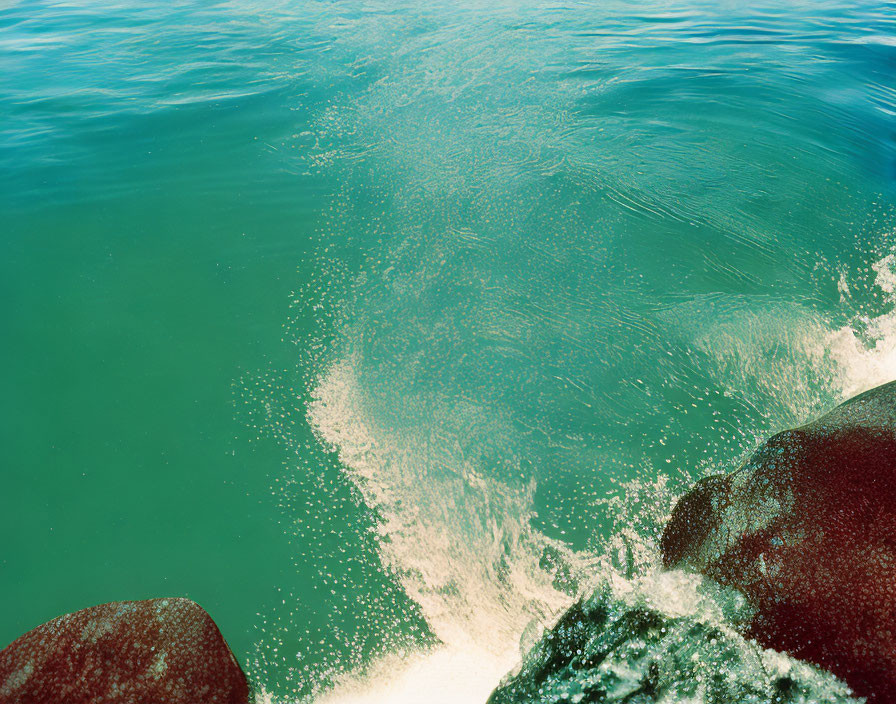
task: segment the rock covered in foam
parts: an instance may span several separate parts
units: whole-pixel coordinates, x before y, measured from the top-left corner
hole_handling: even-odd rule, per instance
[[[247,704],[249,697],[247,681],[234,656],[211,617],[196,603],[181,597],[104,604],[59,617],[26,633],[0,652],[0,701],[4,704],[96,704],[112,702],[123,704]]]
[[[600,702],[621,704],[729,702],[733,704],[818,704],[840,704],[855,703],[845,686],[829,674],[775,652],[761,648],[739,635],[719,614],[696,609],[675,613],[651,604],[649,598],[637,600],[619,598],[607,586],[570,608],[526,655],[518,672],[509,676],[488,700],[488,704],[583,704]]]
[[[703,480],[677,504],[661,541],[665,565],[690,568],[741,591],[757,612],[746,632],[764,645],[788,652],[837,673],[858,693],[880,703],[896,701],[896,381],[856,397],[811,424],[773,436],[735,473]]]

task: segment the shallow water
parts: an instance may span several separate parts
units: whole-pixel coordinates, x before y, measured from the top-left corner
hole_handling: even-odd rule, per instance
[[[890,2],[453,2],[100,3],[6,2],[0,6],[0,202],[2,210],[2,361],[7,380],[0,408],[5,490],[1,494],[0,642],[65,611],[115,599],[185,594],[207,606],[261,690],[279,701],[415,702],[422,688],[453,704],[481,701],[518,658],[519,638],[552,618],[593,575],[615,526],[655,531],[650,500],[638,504],[629,482],[662,483],[673,494],[704,473],[730,469],[767,434],[809,418],[849,395],[896,376],[896,12]]]

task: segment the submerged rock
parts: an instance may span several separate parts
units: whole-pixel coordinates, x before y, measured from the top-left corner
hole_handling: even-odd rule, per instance
[[[112,702],[126,704],[247,704],[249,697],[247,681],[234,656],[211,617],[197,604],[187,599],[173,598],[104,604],[59,617],[25,634],[0,652],[0,701],[4,704],[96,704]]]
[[[696,607],[672,612],[650,602],[650,592],[664,594],[670,587],[655,581],[638,599],[617,596],[606,586],[568,610],[524,658],[518,672],[509,676],[488,700],[488,704],[586,704],[602,702],[636,704],[661,703],[800,704],[845,704],[853,701],[846,687],[831,675],[748,641],[731,628],[718,610]],[[678,592],[699,599],[692,585],[677,585]],[[713,603],[710,597],[703,597],[704,605]]]
[[[764,646],[787,652],[836,673],[852,686],[855,692],[877,702],[896,702],[896,381],[856,397],[811,424],[773,436],[734,474],[704,479],[677,504],[661,541],[665,566],[690,568],[740,591],[757,612],[745,632]]]

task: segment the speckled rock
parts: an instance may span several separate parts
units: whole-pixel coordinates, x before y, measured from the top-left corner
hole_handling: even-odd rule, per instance
[[[0,652],[0,702],[6,704],[247,704],[249,697],[247,681],[234,656],[211,617],[196,603],[181,597],[104,604],[59,617],[26,633]]]
[[[813,423],[772,437],[735,474],[706,478],[678,503],[663,536],[662,547],[666,566],[690,568],[739,590],[757,611],[747,633],[762,644],[817,664],[841,676],[857,693],[877,702],[896,702],[896,383],[890,383],[850,400]]]

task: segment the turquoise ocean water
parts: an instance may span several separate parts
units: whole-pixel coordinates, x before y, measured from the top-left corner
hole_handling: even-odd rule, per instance
[[[764,437],[896,374],[896,6],[892,2],[616,0],[588,2],[372,1],[6,2],[0,3],[0,352],[4,378],[0,407],[0,645],[60,613],[111,600],[186,594],[211,611],[256,685],[274,701],[411,702],[481,702],[518,655],[519,638],[566,606],[600,560],[607,535],[647,524],[655,510],[630,483],[674,494],[707,472],[729,470]]]

